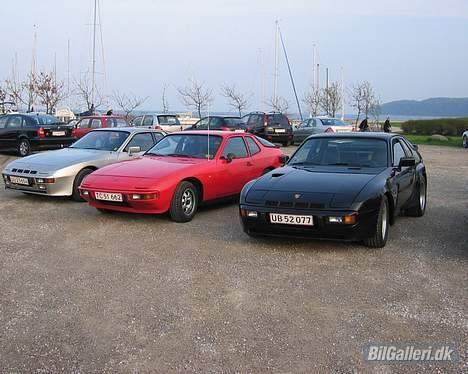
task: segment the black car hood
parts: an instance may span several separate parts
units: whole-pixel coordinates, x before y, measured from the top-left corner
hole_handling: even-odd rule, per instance
[[[258,205],[310,209],[349,208],[361,190],[383,170],[380,169],[368,173],[344,168],[323,169],[303,169],[286,166],[271,172],[257,180],[249,190],[246,196],[246,202]]]

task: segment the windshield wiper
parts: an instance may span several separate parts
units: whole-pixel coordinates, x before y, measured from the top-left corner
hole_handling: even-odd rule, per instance
[[[320,164],[309,162],[297,162],[295,163],[289,164],[289,166],[313,166],[311,167],[316,166]]]
[[[189,158],[193,158],[195,157],[187,154],[171,153],[173,154],[168,154],[164,156],[173,157],[182,157]]]

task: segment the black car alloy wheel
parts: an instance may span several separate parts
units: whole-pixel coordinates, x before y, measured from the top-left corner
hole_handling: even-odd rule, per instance
[[[30,154],[31,152],[31,147],[29,141],[26,139],[20,139],[19,143],[18,144],[18,154],[22,157],[24,157]]]

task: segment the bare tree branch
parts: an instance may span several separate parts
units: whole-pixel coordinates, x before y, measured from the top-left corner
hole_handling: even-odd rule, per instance
[[[226,84],[221,87],[221,93],[228,101],[228,105],[232,108],[238,111],[240,117],[242,115],[242,111],[248,108],[249,104],[249,99],[244,95],[237,91],[236,90],[235,85],[229,86]]]
[[[195,80],[189,80],[189,84],[186,86],[178,89],[181,101],[186,107],[196,109],[200,118],[202,110],[206,109],[208,105],[212,100],[212,90],[205,88],[203,83],[200,83]]]
[[[64,89],[64,83],[59,81],[58,83],[54,73],[41,72],[36,75],[34,83],[35,92],[39,100],[40,104],[44,105],[46,109],[46,113],[51,114],[53,113],[56,106],[66,95]]]
[[[275,101],[274,97],[271,97],[265,104],[271,107],[273,111],[277,111],[286,115],[289,108],[289,102],[283,97],[278,97],[276,101]]]
[[[93,104],[92,99],[92,81],[89,74],[87,72],[81,76],[79,80],[74,80],[74,94],[78,99],[80,104],[85,105],[89,112],[92,108],[96,109],[104,104],[105,99],[100,93],[97,89],[95,89],[94,102]]]
[[[132,94],[120,93],[118,91],[114,91],[112,97],[115,102],[122,111],[125,112],[127,119],[131,113],[136,109],[142,105],[149,97],[139,97]]]
[[[323,89],[321,96],[321,102],[320,107],[326,112],[328,116],[335,117],[337,112],[341,109],[342,105],[342,99],[340,87],[337,82],[333,82],[328,88]]]
[[[322,98],[322,92],[316,88],[312,87],[310,91],[305,94],[302,100],[306,105],[308,108],[312,116],[317,116],[319,113],[319,109],[321,108]]]
[[[166,95],[166,85],[164,85],[162,95],[162,105],[163,113],[168,113],[169,111],[169,106]]]
[[[357,113],[356,124],[358,123],[360,118],[361,114],[364,114],[366,118],[369,116],[371,106],[375,103],[376,99],[374,91],[370,83],[366,81],[357,83],[353,86],[349,94],[350,102],[351,106],[355,109]]]

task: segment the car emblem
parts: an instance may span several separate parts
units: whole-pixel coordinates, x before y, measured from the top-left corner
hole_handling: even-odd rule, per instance
[[[298,194],[298,193],[294,195],[295,200],[296,199],[299,199],[301,196],[301,194]]]

